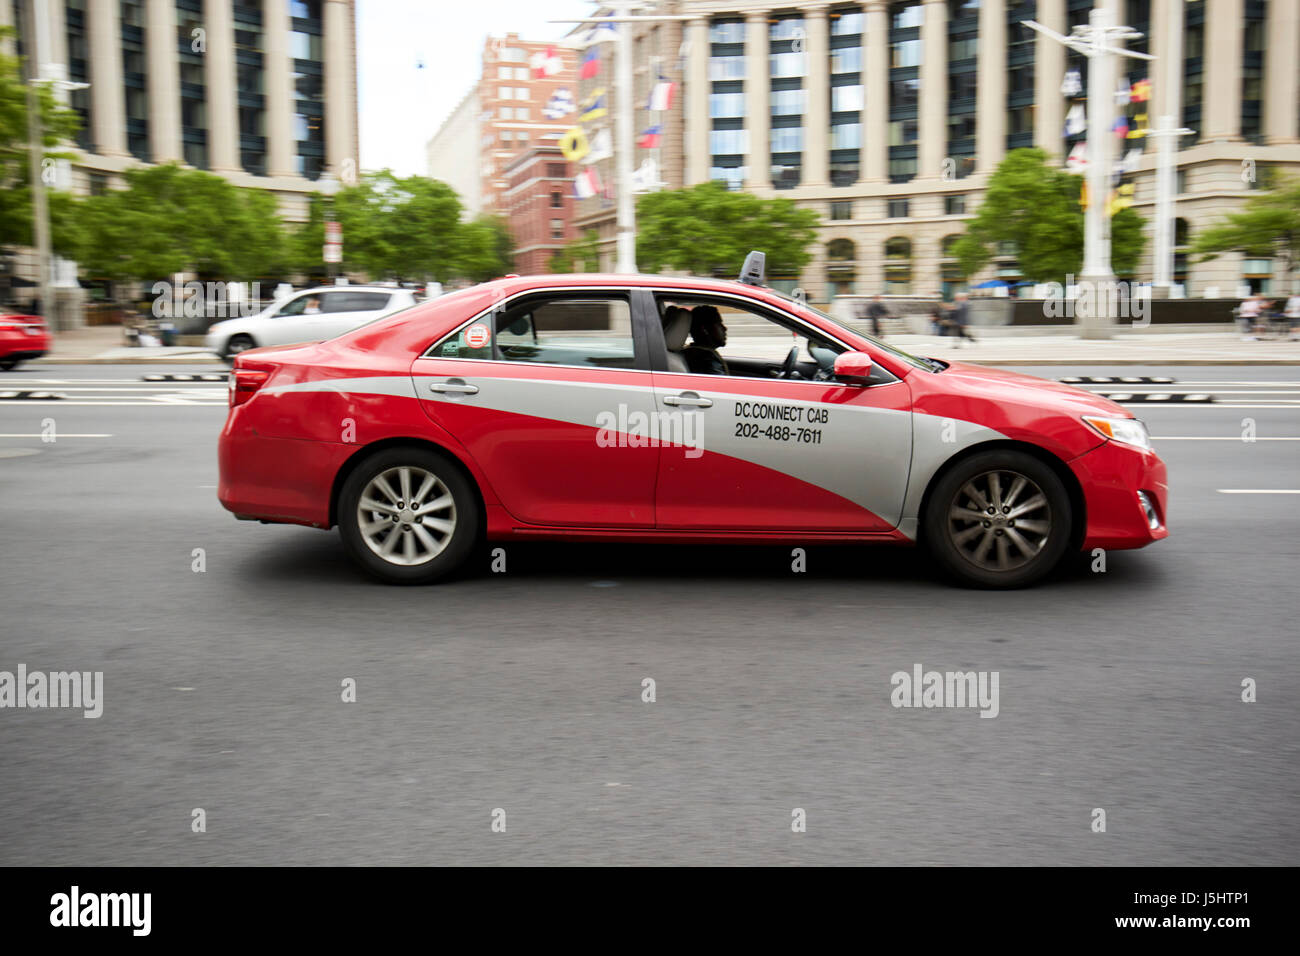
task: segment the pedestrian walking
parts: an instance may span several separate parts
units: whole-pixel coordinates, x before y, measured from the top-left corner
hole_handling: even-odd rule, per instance
[[[950,312],[950,317],[954,333],[958,337],[953,347],[959,347],[964,340],[973,344],[976,341],[969,331],[969,308],[968,297],[966,293],[959,293],[955,298],[954,304]]]
[[[881,295],[877,294],[873,299],[867,310],[867,316],[870,322],[872,335],[878,338],[882,337],[881,320],[889,315],[887,307],[884,304]]]

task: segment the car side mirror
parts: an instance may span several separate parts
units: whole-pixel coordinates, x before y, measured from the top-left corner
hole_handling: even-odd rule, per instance
[[[834,365],[834,375],[836,379],[847,384],[865,385],[869,383],[873,368],[873,361],[868,353],[857,351],[848,351],[837,356]]]

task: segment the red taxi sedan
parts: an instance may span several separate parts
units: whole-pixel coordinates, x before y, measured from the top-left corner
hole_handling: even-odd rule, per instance
[[[23,361],[42,357],[50,350],[50,337],[46,324],[40,316],[8,314],[0,314],[0,371],[7,371],[15,368]]]
[[[230,381],[230,411],[219,441],[220,503],[240,518],[339,529],[346,548],[361,567],[388,583],[438,580],[464,563],[478,542],[532,539],[696,543],[924,543],[948,575],[979,587],[1018,587],[1042,578],[1071,550],[1139,548],[1166,536],[1167,478],[1143,425],[1122,407],[1086,391],[1014,373],[917,357],[844,327],[817,309],[750,281],[586,274],[508,277],[441,297],[319,344],[245,351],[236,358]]]

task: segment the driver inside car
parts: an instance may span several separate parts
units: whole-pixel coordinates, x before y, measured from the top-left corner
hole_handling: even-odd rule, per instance
[[[718,309],[710,305],[699,305],[692,310],[691,321],[691,344],[682,350],[681,354],[691,372],[697,374],[730,374],[725,361],[717,350],[726,345],[727,331]]]

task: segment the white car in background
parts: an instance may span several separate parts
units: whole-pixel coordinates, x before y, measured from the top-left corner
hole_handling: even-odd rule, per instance
[[[412,290],[392,287],[347,285],[319,287],[302,291],[279,301],[255,315],[218,322],[208,329],[206,347],[228,361],[241,352],[252,348],[320,341],[333,338],[378,318],[415,305],[417,300]]]

